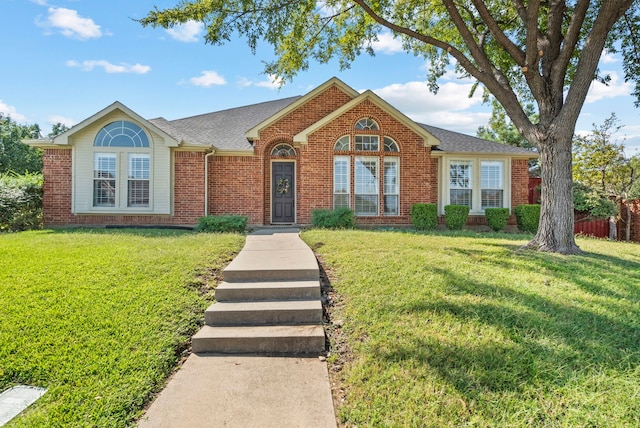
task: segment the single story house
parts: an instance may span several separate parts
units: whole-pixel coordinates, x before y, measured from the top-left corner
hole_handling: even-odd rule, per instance
[[[528,202],[528,160],[537,157],[537,153],[414,122],[371,91],[358,92],[335,77],[305,95],[266,102],[176,120],[146,119],[117,101],[51,140],[32,140],[25,143],[44,149],[44,221],[47,227],[78,225],[194,225],[202,215],[238,214],[247,216],[250,225],[310,225],[313,209],[347,207],[354,211],[359,225],[411,225],[410,207],[418,202],[437,203],[441,214],[446,204],[464,204],[470,207],[470,223],[483,222],[486,207],[512,207]]]

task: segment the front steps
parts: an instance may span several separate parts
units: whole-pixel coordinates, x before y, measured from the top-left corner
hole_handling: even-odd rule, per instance
[[[192,337],[192,350],[196,353],[284,355],[318,355],[325,350],[325,336],[322,324],[322,307],[320,297],[319,269],[313,253],[295,233],[249,236],[244,248],[223,272],[224,281],[217,287],[215,294],[216,302],[205,311],[205,326]]]

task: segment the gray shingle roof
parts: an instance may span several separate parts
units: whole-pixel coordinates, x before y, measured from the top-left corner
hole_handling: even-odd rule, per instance
[[[163,118],[153,119],[149,121],[178,140],[193,145],[214,146],[218,149],[251,150],[252,148],[244,135],[247,131],[297,100],[301,97],[297,96],[279,100],[261,103],[205,114],[169,121]]]
[[[179,141],[183,141],[190,145],[213,146],[218,149],[229,150],[251,150],[252,147],[247,140],[245,134],[249,130],[302,97],[296,96],[283,99],[234,108],[170,121],[163,118],[150,119],[150,122]],[[512,155],[537,154],[529,150],[498,143],[424,124],[417,124],[440,140],[440,145],[434,148],[434,152],[459,153],[486,153]]]
[[[449,153],[483,153],[521,155],[526,154],[530,154],[537,156],[536,152],[522,148],[487,140],[472,136],[451,131],[424,124],[418,124],[441,141],[440,145],[434,148],[434,152],[439,151]]]

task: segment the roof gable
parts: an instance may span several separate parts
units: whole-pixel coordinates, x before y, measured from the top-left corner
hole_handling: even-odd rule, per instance
[[[170,147],[175,147],[179,145],[179,141],[178,141],[158,127],[149,121],[148,121],[120,102],[116,101],[100,111],[84,120],[58,136],[54,137],[52,141],[53,145],[59,145],[63,146],[70,145],[69,138],[80,131],[91,125],[95,122],[107,116],[116,111],[119,111],[130,117],[140,123],[146,126],[163,137],[165,140],[165,144]]]
[[[253,127],[246,132],[246,138],[251,141],[259,139],[261,131],[269,126],[318,95],[330,87],[336,86],[344,92],[354,98],[358,97],[360,94],[355,90],[347,85],[335,76],[324,83],[286,107]]]
[[[295,135],[293,141],[296,143],[307,144],[309,135],[366,100],[371,102],[385,111],[409,129],[422,137],[425,146],[439,146],[440,140],[426,129],[409,118],[370,90],[367,90],[353,99],[352,101],[344,105],[314,124]]]

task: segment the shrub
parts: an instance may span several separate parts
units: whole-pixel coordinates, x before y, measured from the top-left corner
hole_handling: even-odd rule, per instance
[[[465,224],[466,224],[469,212],[469,207],[462,205],[448,205],[444,207],[445,215],[445,226],[450,230],[461,230]]]
[[[492,230],[496,232],[503,231],[506,227],[509,216],[509,208],[485,208],[485,217],[488,225]]]
[[[198,223],[195,230],[199,232],[207,232],[222,233],[229,232],[244,233],[246,229],[248,219],[247,216],[237,215],[221,215],[217,216],[210,215],[198,218]]]
[[[437,205],[432,203],[417,203],[411,206],[411,219],[413,224],[416,229],[421,230],[428,230],[435,229],[437,225]]]
[[[352,210],[342,207],[344,208],[338,208],[334,210],[322,209],[316,209],[312,211],[312,226],[319,228],[332,229],[351,229],[355,227],[355,216]]]
[[[43,180],[42,175],[37,173],[31,174],[28,173],[24,175],[6,174],[0,174],[0,231],[20,231],[34,229],[40,229],[42,226],[42,188]]]
[[[539,221],[540,215],[540,204],[524,204],[518,206],[514,208],[514,212],[517,221],[518,229],[524,232],[536,233],[538,228]]]

